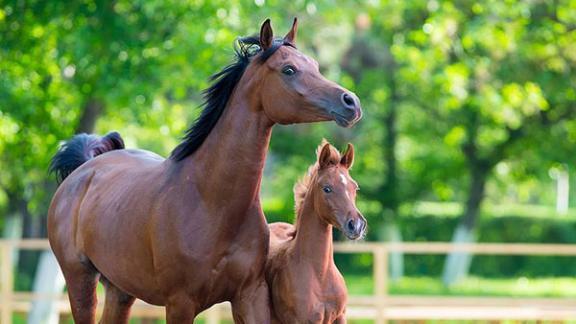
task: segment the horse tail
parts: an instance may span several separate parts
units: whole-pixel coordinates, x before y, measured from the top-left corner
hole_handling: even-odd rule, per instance
[[[76,169],[89,160],[104,153],[114,150],[124,149],[124,142],[119,133],[115,132],[111,132],[102,137],[96,135],[83,133],[76,135],[62,145],[52,159],[49,168],[49,173],[55,174],[59,184]]]

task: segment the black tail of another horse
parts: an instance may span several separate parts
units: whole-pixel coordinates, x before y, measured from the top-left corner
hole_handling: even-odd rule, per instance
[[[124,149],[124,142],[119,133],[115,132],[111,132],[102,137],[91,134],[78,134],[61,146],[58,151],[52,159],[49,168],[49,172],[55,174],[59,184],[76,169],[89,160],[99,155],[113,150]]]

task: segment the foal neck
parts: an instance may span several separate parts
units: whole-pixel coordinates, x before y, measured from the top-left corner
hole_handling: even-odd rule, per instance
[[[296,235],[294,241],[294,250],[293,257],[297,259],[304,259],[307,263],[311,264],[318,274],[322,274],[327,270],[329,265],[333,262],[333,241],[332,226],[322,219],[315,211],[313,207],[313,197],[309,192],[304,199],[302,206],[298,212],[296,226]]]

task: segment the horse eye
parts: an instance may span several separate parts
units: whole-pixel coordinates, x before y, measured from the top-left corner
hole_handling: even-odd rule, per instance
[[[330,193],[332,192],[332,188],[329,186],[325,186],[321,189],[326,193]]]
[[[282,69],[282,73],[286,75],[291,76],[295,74],[296,73],[296,69],[292,66],[288,65]]]

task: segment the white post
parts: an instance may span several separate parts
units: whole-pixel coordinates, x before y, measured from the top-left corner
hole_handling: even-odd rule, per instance
[[[55,257],[51,251],[44,251],[41,255],[38,266],[33,288],[34,293],[45,295],[58,295],[63,292],[65,284],[65,280]],[[28,323],[33,324],[59,324],[59,314],[57,306],[58,299],[40,299],[33,302],[32,307],[28,316]]]
[[[562,215],[566,215],[568,211],[569,207],[569,173],[565,170],[560,170],[557,174],[556,181],[557,179],[557,190],[556,209],[558,213]]]
[[[391,251],[389,254],[389,272],[391,281],[396,281],[400,279],[404,276],[404,255],[402,251]],[[392,244],[401,244],[403,240],[402,235],[398,226],[395,222],[390,224],[383,225],[382,232],[382,240],[388,242]]]
[[[472,255],[468,252],[450,251],[446,258],[443,271],[443,282],[446,286],[450,286],[460,280],[467,276],[471,262]],[[455,247],[459,245],[475,242],[475,236],[473,232],[462,225],[458,225],[452,239],[452,243]]]

